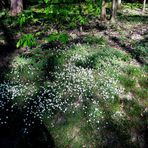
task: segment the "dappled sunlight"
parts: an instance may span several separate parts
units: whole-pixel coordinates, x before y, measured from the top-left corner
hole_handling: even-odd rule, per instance
[[[142,12],[142,4],[138,3],[123,3],[115,15],[115,22],[111,22],[108,18],[112,17],[113,8],[110,3],[105,4],[106,14],[106,21],[101,21],[98,16],[101,12],[101,0],[98,4],[89,0],[88,1],[79,3],[69,2],[51,3],[49,1],[29,2],[23,4],[29,7],[15,16],[10,16],[6,8],[2,13],[0,10],[0,18],[2,18],[2,28],[0,31],[0,62],[0,147],[29,148],[55,148],[77,148],[82,147],[86,148],[113,147],[135,147],[143,148],[147,145],[146,141],[148,104],[147,77],[147,65],[148,61],[147,42],[147,4],[145,12]]]

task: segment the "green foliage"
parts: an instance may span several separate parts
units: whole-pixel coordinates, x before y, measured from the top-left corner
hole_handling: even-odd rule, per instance
[[[133,54],[133,56],[138,56],[146,65],[148,62],[148,50],[147,49],[148,45],[147,38],[146,38],[142,40],[141,41],[134,44],[134,49],[135,47]]]
[[[139,80],[140,87],[141,85],[143,88],[147,88],[148,86],[148,77],[144,76],[146,77],[142,76],[141,76]]]
[[[111,67],[115,66],[117,68],[116,66],[118,66],[118,62],[116,62],[120,60],[122,61],[126,61],[126,59],[130,60],[130,56],[129,58],[125,53],[121,51],[117,51],[116,49],[106,47],[105,44],[104,39],[100,38],[101,39],[97,39],[97,42],[100,46],[102,43],[103,47],[101,49],[96,52],[89,55],[87,59],[88,60],[83,60],[82,62],[81,60],[76,64],[79,66],[91,68],[97,69],[104,68],[109,68],[108,66],[110,65]],[[96,38],[95,40],[92,40],[96,42]]]
[[[86,5],[83,6],[83,10],[84,14],[95,16],[98,16],[100,12],[101,8],[101,1],[99,1],[95,3],[94,3],[90,1],[88,1]]]
[[[136,80],[133,79],[126,76],[123,76],[123,75],[119,77],[119,79],[121,83],[127,90],[132,89],[134,88],[136,84]]]
[[[88,18],[90,18],[90,16],[98,16],[100,12],[100,6],[101,6],[99,2],[87,1],[84,3],[78,2],[78,3],[74,1],[74,3],[71,1],[54,1],[54,4],[56,5],[54,5],[53,6],[51,1],[48,1],[45,8],[42,12],[46,14],[46,16],[50,21],[50,22],[54,23],[59,26],[61,27],[65,26],[64,27],[74,26],[87,24],[86,23],[88,22]],[[59,5],[57,5],[55,3],[59,3]]]
[[[1,12],[0,10],[0,18],[4,17],[6,14],[6,12],[4,11]]]
[[[102,45],[102,46],[107,44],[107,40],[102,36],[103,37],[99,37],[88,35],[89,36],[84,36],[83,41],[89,44],[93,44]]]
[[[145,100],[147,100],[148,93],[147,88],[140,89],[138,88],[134,90],[135,95],[136,93],[137,99],[138,97],[141,101],[142,100],[146,101],[146,104],[148,102]],[[148,81],[143,82],[146,83]],[[148,84],[147,85],[148,87]]]
[[[53,33],[49,35],[47,41],[50,42],[58,42],[56,41],[66,44],[69,40],[69,36],[67,34],[61,33]]]
[[[84,25],[86,22],[86,18],[85,18],[80,15],[79,15],[77,19],[79,20],[77,20],[80,25]]]
[[[24,26],[22,25],[26,23],[26,19],[27,19],[25,15],[26,14],[23,14],[19,16],[18,21],[19,25],[22,26]]]
[[[34,16],[34,13],[32,9],[30,10],[24,10],[23,13],[19,14],[17,21],[20,27],[21,27],[25,26],[29,21],[30,25],[32,23],[40,22],[38,18]]]
[[[126,110],[128,113],[129,114],[132,116],[136,115],[137,117],[141,115],[140,114],[142,110],[142,106],[137,103],[139,102],[135,101],[127,101],[126,104],[125,109],[126,107]]]
[[[13,106],[22,110],[25,115],[24,123],[27,128],[32,129],[34,121],[32,117],[30,120],[30,115],[41,122],[48,127],[55,141],[56,147],[116,147],[120,146],[127,147],[134,147],[136,144],[130,140],[133,138],[131,131],[136,130],[139,134],[141,129],[139,125],[144,119],[141,122],[141,115],[143,115],[145,110],[142,106],[147,106],[146,100],[148,95],[147,88],[148,86],[146,72],[147,68],[145,64],[144,70],[133,60],[128,54],[120,50],[109,47],[107,38],[95,36],[98,32],[93,35],[86,35],[81,38],[80,42],[71,45],[71,47],[64,45],[69,43],[70,38],[68,34],[64,33],[65,28],[73,26],[73,29],[78,26],[83,26],[92,18],[97,16],[100,10],[99,4],[99,0],[95,3],[94,1],[88,0],[84,3],[80,3],[72,5],[59,4],[51,5],[51,2],[56,3],[65,1],[59,0],[40,0],[40,4],[44,3],[45,9],[36,6],[29,12],[25,11],[18,17],[20,28],[26,30],[20,30],[25,32],[30,26],[34,33],[23,35],[17,43],[17,48],[26,46],[30,47],[37,45],[37,49],[32,50],[28,53],[24,53],[13,58],[10,67],[10,71],[5,76],[7,82],[0,84],[0,97],[8,100]],[[146,43],[140,45],[138,41],[135,45],[135,50],[134,54],[145,57],[147,56],[146,47]],[[48,50],[40,49],[44,43],[46,37],[46,43],[50,45],[54,44],[59,45],[64,44],[63,48],[52,49],[48,48]],[[39,25],[31,27],[33,21],[35,22],[40,19]],[[0,99],[0,109],[5,107],[5,103]],[[52,29],[60,31],[48,34]],[[35,34],[41,46],[37,44],[34,35]],[[116,31],[115,27],[109,31]],[[4,123],[0,117],[0,123]],[[27,29],[23,27],[27,24]],[[73,2],[69,0],[65,2]],[[123,40],[124,44],[127,41]],[[23,127],[24,132],[26,132]]]
[[[21,81],[20,83],[25,83],[26,81],[33,82],[37,83],[42,80],[42,78],[46,75],[43,73],[44,69],[48,68],[48,58],[51,59],[52,57],[49,52],[41,52],[41,50],[39,49],[35,49],[31,51],[33,53],[29,55],[31,56],[30,57],[26,56],[20,55],[14,58],[12,62],[12,68],[10,72],[6,75],[6,79],[11,79],[11,81],[15,83],[19,83],[19,81]]]
[[[27,35],[23,35],[19,40],[16,45],[17,49],[18,48],[22,46],[23,47],[28,47],[26,46],[31,47],[35,45],[36,45],[36,40],[32,34],[25,34]]]
[[[141,75],[143,72],[140,68],[132,66],[128,66],[125,70],[125,72],[129,75],[127,76],[134,77],[141,77]]]
[[[18,23],[20,26],[21,27],[27,23],[29,21],[33,19],[33,15],[32,11],[24,11],[24,13],[20,14],[18,18]]]
[[[135,100],[126,102],[126,99],[120,98],[120,94],[127,93],[122,90],[121,83],[125,89],[132,90],[136,85],[136,81],[132,77],[140,76],[138,68],[132,67],[125,69],[124,64],[128,64],[124,57],[128,55],[122,51],[105,46],[105,42],[98,38],[88,36],[87,40],[89,44],[77,44],[67,50],[52,51],[52,50],[45,51],[38,49],[33,50],[29,56],[17,56],[12,62],[12,69],[9,74],[9,78],[13,83],[13,85],[0,85],[0,90],[3,90],[3,86],[9,89],[13,94],[12,102],[16,105],[25,109],[36,117],[41,119],[44,124],[48,125],[50,131],[55,141],[57,146],[65,147],[68,145],[75,147],[82,147],[83,145],[96,147],[99,144],[107,147],[111,138],[115,139],[119,138],[121,143],[125,143],[129,146],[131,136],[128,131],[135,127],[129,120],[129,115],[131,120],[134,118],[139,117],[143,109]],[[49,41],[53,42],[65,39],[67,35],[60,33],[54,33],[49,36],[50,37]],[[146,93],[146,89],[134,93],[138,98],[142,97],[146,98],[146,95],[142,95],[142,93]],[[117,74],[123,73],[129,76],[120,76],[121,85],[118,79]],[[31,107],[29,108],[27,103],[32,101]],[[139,81],[144,88],[146,84]],[[28,119],[25,119],[25,124],[31,126],[27,123]],[[106,133],[111,132],[111,137]],[[100,41],[104,46],[100,46]],[[125,111],[121,108],[125,107]],[[92,41],[95,44],[91,44]],[[145,79],[141,81],[145,81]]]
[[[131,8],[129,9],[140,8],[140,10],[143,6],[143,4],[135,2],[136,3],[126,3],[126,5],[124,5],[124,8]]]
[[[50,0],[45,0],[43,1],[47,4],[49,1]]]

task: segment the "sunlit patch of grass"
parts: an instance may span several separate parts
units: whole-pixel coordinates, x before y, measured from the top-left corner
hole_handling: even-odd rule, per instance
[[[50,127],[49,129],[53,136],[57,145],[57,147],[64,147],[68,146],[73,147],[83,147],[85,145],[91,145],[93,144],[92,137],[91,132],[92,134],[91,128],[89,128],[86,121],[84,116],[82,115],[84,114],[79,111],[71,115],[72,114],[68,114],[64,117],[66,117],[66,122],[63,124],[55,124],[54,127]]]
[[[87,55],[87,57],[83,60],[81,60],[77,61],[76,65],[79,66],[90,68],[92,68],[97,69],[102,67],[105,68],[109,68],[109,65],[113,67],[121,64],[120,62],[130,61],[131,60],[130,56],[126,55],[124,52],[120,51],[117,50],[112,48],[106,47],[101,48],[97,47],[97,49],[95,48],[94,50],[90,51],[89,50],[89,55]]]
[[[24,57],[17,56],[17,58],[16,56],[12,63],[12,66],[16,68],[16,67],[20,67],[25,65],[30,64],[31,60],[32,59],[28,59]]]
[[[134,93],[132,99],[136,99],[142,95],[142,92],[134,92],[135,88],[137,88],[137,82],[139,82],[140,86],[145,87],[145,80],[140,79],[141,75],[144,76],[144,71],[134,66],[129,66],[129,61],[132,61],[131,57],[124,52],[107,46],[108,45],[103,46],[90,44],[80,44],[78,43],[64,49],[45,50],[45,51],[39,49],[33,50],[29,56],[18,56],[13,60],[11,69],[8,75],[10,80],[16,87],[10,85],[11,94],[13,95],[12,102],[18,106],[23,107],[27,110],[27,114],[30,113],[41,120],[49,129],[56,143],[57,147],[88,147],[107,146],[111,143],[114,147],[114,141],[121,144],[125,142],[128,144],[130,138],[128,130],[133,127],[129,123],[129,118],[136,118],[142,110],[140,106],[136,103],[123,102],[129,99],[127,98],[120,98],[120,94],[125,93],[124,90]],[[3,91],[2,95],[7,97],[7,91]],[[1,85],[5,88],[5,83]],[[31,126],[30,123],[25,124]],[[19,87],[20,83],[22,87]],[[146,95],[142,97],[146,98]],[[125,111],[124,108],[124,103],[125,105]]]
[[[128,9],[138,8],[142,8],[143,5],[140,3],[124,3],[124,8],[130,8]]]
[[[143,73],[143,71],[138,67],[131,66],[127,66],[127,68],[125,68],[125,70],[126,74],[130,77],[136,77],[136,78],[140,77]]]
[[[136,96],[137,97],[141,100],[147,100],[148,94],[148,92],[146,88],[137,88],[134,90],[133,91]]]
[[[29,57],[25,56],[16,56],[12,62],[10,71],[6,75],[6,79],[11,79],[11,81],[17,82],[17,81],[19,82],[20,80],[25,83],[26,82],[32,81],[33,82],[37,82],[41,81],[42,78],[44,78],[44,69],[46,69],[48,64],[48,59],[50,56],[50,54],[48,54],[42,53],[40,56],[40,54],[36,52],[33,56]]]
[[[129,76],[127,76],[121,75],[123,76],[119,76],[119,80],[124,87],[128,90],[130,90],[134,88],[136,84],[136,80],[128,77]]]
[[[5,98],[12,103],[12,106],[17,107],[26,111],[26,116],[32,115],[48,127],[55,141],[56,147],[72,147],[76,148],[87,147],[136,147],[136,142],[132,142],[131,130],[134,129],[140,131],[141,123],[140,117],[143,112],[144,108],[148,105],[146,100],[148,95],[147,86],[147,78],[145,72],[147,71],[147,67],[142,68],[133,65],[131,56],[120,50],[109,47],[107,41],[104,37],[100,37],[93,35],[87,35],[82,38],[82,42],[62,47],[42,49],[35,49],[31,51],[29,55],[24,56],[20,55],[15,58],[10,66],[10,72],[6,76],[7,80],[11,81],[11,83],[5,82],[4,84],[0,84],[0,97]],[[126,31],[131,29],[134,24],[144,22],[145,17],[135,16],[134,15],[128,16],[121,15],[119,18],[125,20],[132,20],[129,22],[125,22]],[[146,59],[147,54],[146,47],[146,43],[143,44],[135,43],[135,53],[141,57]],[[43,30],[36,33],[36,37],[40,37],[47,28],[53,26],[44,22]],[[34,17],[35,12],[44,16],[45,10],[43,9],[35,8],[31,10]],[[112,25],[112,29],[122,32],[121,42],[122,46],[127,40],[121,30]],[[35,17],[35,18],[30,18],[31,23],[41,23],[39,19]],[[24,124],[28,127],[33,126],[30,120],[25,119]],[[4,21],[7,25],[11,24],[13,18],[9,18]],[[4,101],[0,99],[0,108],[5,106]],[[50,20],[51,16],[43,18],[52,21],[56,19]],[[49,41],[54,41],[55,35]],[[135,8],[140,6],[129,6]],[[128,98],[128,93],[132,96]],[[66,43],[63,39],[63,37],[59,37]],[[111,7],[111,2],[108,6]]]

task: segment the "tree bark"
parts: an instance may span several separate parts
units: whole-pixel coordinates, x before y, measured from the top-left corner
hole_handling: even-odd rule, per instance
[[[10,9],[12,17],[13,16],[15,16],[21,12],[22,12],[23,8],[23,0],[11,0],[11,4]]]
[[[101,13],[100,17],[101,21],[106,21],[106,0],[102,0]]]
[[[146,0],[144,0],[143,3],[143,12],[145,12],[146,2]]]
[[[112,11],[111,18],[111,22],[115,22],[116,21],[117,7],[117,0],[112,0]]]
[[[120,9],[121,7],[121,0],[117,0],[117,9]]]

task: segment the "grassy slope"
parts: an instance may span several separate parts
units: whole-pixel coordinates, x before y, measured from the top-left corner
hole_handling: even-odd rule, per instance
[[[43,105],[43,109],[36,106],[34,110],[34,103],[31,109],[29,108],[37,118],[40,117],[42,121],[51,133],[55,141],[57,147],[71,147],[75,148],[80,147],[138,147],[144,143],[144,137],[147,120],[145,117],[147,113],[148,100],[147,99],[148,95],[147,86],[148,88],[146,66],[142,66],[133,59],[132,56],[116,48],[110,47],[108,40],[100,38],[98,32],[95,36],[85,35],[87,36],[83,39],[85,43],[75,44],[67,49],[55,50],[44,50],[36,49],[28,55],[19,55],[14,58],[12,62],[10,71],[4,77],[10,82],[12,87],[16,86],[13,97],[12,104],[19,107],[25,106],[26,109],[29,105],[28,102],[38,102],[38,106]],[[140,44],[137,51],[145,58],[147,58],[146,48],[145,44]],[[126,45],[128,37],[123,27],[114,31],[122,33],[124,40],[120,40]],[[126,23],[130,25],[129,31],[135,24],[135,22]],[[142,27],[146,25],[138,21]],[[26,127],[31,126],[27,122]],[[132,40],[134,43],[136,45],[135,40]]]

